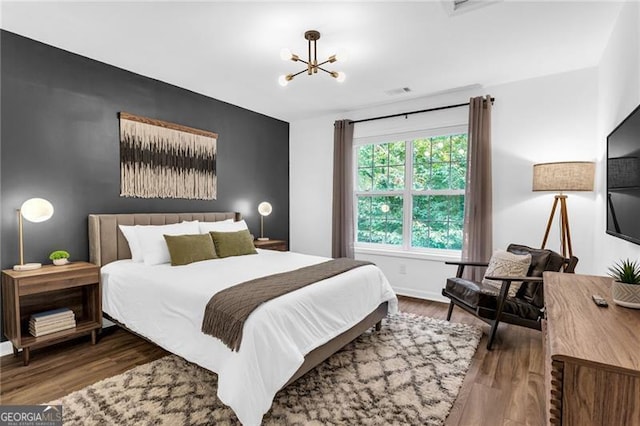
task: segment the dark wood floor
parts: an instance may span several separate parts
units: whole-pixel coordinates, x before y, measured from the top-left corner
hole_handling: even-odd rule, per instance
[[[540,332],[510,325],[501,325],[493,351],[486,351],[487,325],[459,309],[454,309],[452,321],[479,324],[485,332],[457,400],[447,421],[447,425],[538,426],[543,424],[543,366],[541,336]],[[164,356],[167,352],[152,344],[123,330],[115,327],[104,333],[97,345],[92,347],[88,338],[76,340],[48,348],[33,351],[31,365],[24,367],[20,358],[10,355],[0,358],[0,404],[18,404],[41,403],[53,400],[98,381],[121,373],[137,365],[143,364]],[[400,307],[401,311],[445,319],[447,304],[400,297]]]

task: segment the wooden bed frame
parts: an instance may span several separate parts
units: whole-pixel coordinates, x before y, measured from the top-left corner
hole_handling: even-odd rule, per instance
[[[127,242],[120,230],[118,225],[161,225],[196,220],[203,222],[212,222],[233,219],[237,221],[241,219],[241,214],[237,212],[209,212],[205,213],[150,213],[128,214],[97,214],[89,215],[89,234],[90,262],[99,266],[103,266],[113,261],[131,258],[131,253]],[[299,378],[359,336],[368,329],[375,326],[376,330],[380,330],[382,319],[386,317],[389,305],[385,301],[360,322],[341,334],[307,354],[304,362],[284,386],[285,387]],[[120,326],[128,330],[126,326],[114,320]]]

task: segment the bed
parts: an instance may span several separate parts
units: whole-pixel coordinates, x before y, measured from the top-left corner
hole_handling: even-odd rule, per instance
[[[245,324],[241,349],[234,352],[217,339],[200,332],[204,307],[214,293],[224,288],[252,279],[323,262],[325,258],[294,253],[259,250],[257,255],[231,257],[204,261],[176,267],[166,264],[151,266],[133,262],[127,241],[119,230],[119,225],[160,225],[190,221],[210,222],[240,219],[240,214],[233,212],[212,213],[154,214],[102,214],[89,216],[90,260],[101,268],[104,313],[121,325],[169,351],[218,374],[218,398],[232,409],[244,425],[260,424],[262,417],[269,409],[277,391],[295,380],[371,327],[380,327],[380,322],[386,315],[397,311],[397,299],[387,280],[379,269],[373,265],[363,266],[266,302],[254,311]]]

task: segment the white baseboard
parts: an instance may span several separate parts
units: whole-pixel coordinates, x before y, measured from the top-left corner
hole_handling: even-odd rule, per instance
[[[400,287],[392,286],[396,294],[400,295],[429,300],[446,303],[451,301],[438,293],[433,292]]]

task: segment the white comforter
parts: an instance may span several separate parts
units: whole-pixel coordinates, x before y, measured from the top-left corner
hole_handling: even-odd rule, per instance
[[[148,338],[167,350],[218,374],[218,396],[222,402],[231,407],[244,425],[257,425],[271,406],[274,396],[300,366],[307,353],[350,328],[374,310],[382,302],[388,301],[390,314],[397,312],[397,299],[389,283],[381,271],[373,265],[360,267],[267,302],[253,312],[245,324],[240,351],[233,352],[219,340],[201,332],[201,325],[205,307],[213,294],[227,287],[255,278],[319,263],[329,259],[295,253],[260,250],[258,254],[205,261],[183,266],[173,267],[168,264],[149,266],[127,260],[112,262],[101,269],[103,288],[103,310],[130,329]]]

